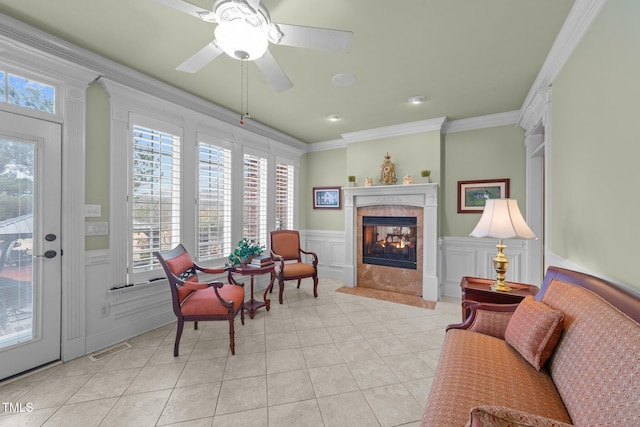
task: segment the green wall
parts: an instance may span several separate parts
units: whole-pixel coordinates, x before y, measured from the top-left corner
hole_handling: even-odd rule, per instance
[[[85,196],[86,204],[101,204],[101,218],[87,218],[86,221],[109,221],[109,201],[110,136],[110,108],[108,96],[103,87],[94,82],[89,87],[86,94],[87,105],[86,120],[86,169]],[[85,238],[85,250],[109,249],[109,236],[90,236]]]
[[[415,183],[420,182],[420,171],[424,169],[432,170],[432,182],[438,182],[440,175],[440,132],[425,132],[423,133],[351,143],[345,148],[307,153],[303,158],[307,169],[301,171],[301,175],[306,174],[307,185],[301,189],[302,193],[311,194],[313,187],[330,186],[346,186],[348,175],[356,175],[356,186],[363,186],[367,177],[374,178],[374,185],[379,185],[380,168],[385,159],[385,155],[389,153],[394,164],[398,184],[402,184],[405,175],[411,175]],[[307,229],[340,231],[344,231],[344,210],[313,210],[310,196],[305,201],[301,199],[300,216],[305,218],[304,223]]]
[[[391,156],[391,160],[394,164],[398,184],[402,184],[404,175],[411,175],[416,184],[420,179],[420,171],[424,169],[432,170],[431,177],[432,182],[440,182],[440,132],[427,132],[381,139],[352,143],[347,146],[346,175],[356,175],[357,186],[364,186],[366,176],[374,179],[374,185],[379,185],[380,172],[387,153]]]
[[[640,186],[638,163],[640,159],[640,139],[637,127],[640,90],[640,3],[636,0],[614,0],[607,3],[554,82],[552,90],[551,181],[550,249],[554,253],[588,269],[640,289],[636,267],[640,229],[637,225],[638,190]]]
[[[301,195],[299,209],[301,218],[306,220],[300,222],[301,228],[312,230],[344,230],[344,210],[319,210],[313,209],[311,196],[313,187],[346,186],[347,179],[346,168],[346,149],[335,149],[308,153],[302,156],[300,175],[306,177],[306,186],[301,188]],[[306,168],[301,168],[304,161]]]
[[[438,132],[430,132],[349,144],[346,149],[333,150],[310,153],[304,156],[307,166],[309,183],[302,193],[310,193],[312,186],[345,185],[347,175],[355,175],[358,187],[364,185],[365,177],[372,177],[376,186],[385,154],[389,153],[396,169],[396,175],[399,185],[406,174],[412,175],[414,182],[420,182],[420,169],[432,170],[431,181],[439,184],[440,224],[439,236],[468,236],[479,219],[480,214],[457,214],[457,181],[502,178],[510,178],[511,198],[517,198],[521,211],[525,213],[525,153],[523,129],[513,125],[446,134],[442,135]],[[344,231],[344,219],[342,214],[334,211],[313,211],[310,198],[301,206],[301,216],[306,218],[306,229]],[[326,165],[331,165],[331,175],[326,174]]]
[[[509,178],[510,182],[510,198],[517,200],[521,211],[525,216],[526,206],[525,202],[526,188],[525,166],[526,162],[526,152],[524,144],[524,130],[513,125],[444,134],[443,159],[445,173],[441,190],[442,194],[441,225],[441,235],[448,236],[467,237],[480,219],[480,214],[457,214],[457,201],[458,181]]]

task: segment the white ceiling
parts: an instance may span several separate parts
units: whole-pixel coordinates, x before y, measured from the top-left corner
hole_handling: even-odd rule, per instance
[[[347,55],[307,49],[270,45],[270,50],[294,84],[294,88],[278,94],[261,75],[253,63],[249,67],[249,112],[254,120],[307,143],[338,140],[342,134],[441,117],[455,120],[511,111],[520,109],[555,39],[573,4],[572,0],[325,0],[263,0],[273,22],[348,30],[354,32],[353,47]],[[0,12],[112,60],[240,114],[240,62],[222,55],[195,74],[176,71],[175,67],[213,39],[214,24],[207,23],[151,0],[0,0]],[[355,84],[349,87],[334,86],[331,81],[333,75],[344,72],[356,76]],[[410,105],[407,100],[414,95],[424,95],[428,100],[420,106]],[[192,0],[192,4],[211,9],[215,0]],[[329,114],[339,114],[343,119],[335,123],[326,120]]]

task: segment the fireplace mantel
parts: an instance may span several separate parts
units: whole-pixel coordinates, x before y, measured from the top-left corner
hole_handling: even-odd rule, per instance
[[[437,239],[438,227],[437,184],[413,184],[409,185],[399,185],[360,187],[352,187],[344,188],[345,240],[344,286],[355,287],[357,279],[357,241],[357,208],[367,206],[380,206],[391,205],[414,206],[423,208],[423,263],[422,298],[426,300],[437,301],[439,297],[439,283],[437,275]]]

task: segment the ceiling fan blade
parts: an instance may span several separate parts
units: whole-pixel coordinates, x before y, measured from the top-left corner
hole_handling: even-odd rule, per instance
[[[154,0],[156,2],[175,9],[193,16],[197,18],[201,19],[203,15],[201,14],[207,14],[211,13],[211,11],[181,0]]]
[[[287,90],[293,87],[293,85],[284,71],[270,52],[268,50],[262,57],[254,61],[258,68],[264,76],[279,93]]]
[[[345,53],[349,52],[352,43],[353,33],[349,31],[300,26],[287,24],[276,24],[279,28],[283,36],[278,44],[296,47],[311,48]]]
[[[223,53],[223,50],[216,45],[215,41],[212,41],[178,66],[176,69],[180,71],[195,73],[210,62]]]
[[[258,11],[260,4],[260,0],[246,0],[247,4],[256,11]]]

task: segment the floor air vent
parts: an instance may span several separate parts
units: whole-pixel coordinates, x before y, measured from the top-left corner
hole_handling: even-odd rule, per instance
[[[132,347],[128,342],[124,342],[105,349],[99,351],[92,354],[88,356],[91,361],[97,361],[114,354]]]

